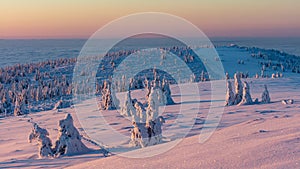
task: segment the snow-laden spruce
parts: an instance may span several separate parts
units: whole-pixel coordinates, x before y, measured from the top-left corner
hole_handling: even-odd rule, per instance
[[[29,136],[29,138],[28,140],[30,144],[33,140],[36,140],[38,144],[38,148],[39,150],[38,152],[39,158],[50,157],[52,157],[53,156],[52,145],[51,141],[49,137],[49,134],[47,130],[40,127],[35,123],[33,123],[33,127]]]
[[[146,110],[144,108],[142,103],[141,103],[135,99],[133,102],[134,102],[135,114],[133,117],[133,122],[141,123],[145,123],[146,121],[147,116],[146,114]]]
[[[151,87],[150,80],[149,79],[145,79],[144,84],[144,86],[147,92],[146,93],[146,98],[147,100],[149,96],[151,91]]]
[[[23,115],[25,110],[24,109],[24,105],[22,101],[18,96],[16,99],[14,111],[14,115],[17,116]]]
[[[262,94],[262,99],[261,103],[270,103],[271,101],[268,90],[266,85],[264,85],[264,90]]]
[[[128,90],[126,95],[124,104],[122,108],[121,107],[121,111],[120,114],[124,116],[129,117],[134,114],[135,114],[135,110],[133,109],[135,109],[133,103],[133,101],[130,94],[130,90]]]
[[[234,105],[234,100],[235,102],[234,97],[234,95],[231,83],[228,79],[227,84],[227,88],[226,95],[225,106],[229,106]]]
[[[162,126],[165,121],[163,117],[162,116],[158,116],[159,106],[159,102],[157,93],[157,89],[151,88],[151,92],[148,99],[148,106],[146,110],[146,119],[145,116],[144,111],[141,107],[141,105],[136,102],[135,104],[137,115],[139,114],[140,116],[139,122],[137,122],[138,120],[133,118],[133,127],[134,127],[131,132],[131,139],[130,143],[134,146],[138,146],[142,147],[154,145],[160,143],[162,140]]]
[[[202,82],[206,81],[205,73],[202,69],[202,71],[200,75],[200,81]]]
[[[145,123],[135,123],[134,121],[133,125],[134,127],[131,132],[131,140],[130,144],[134,146],[143,147],[154,145],[158,144],[162,142],[162,126],[165,121],[163,117],[161,116],[158,117],[158,118],[153,121],[151,121],[145,125]]]
[[[111,90],[109,82],[105,81],[104,82],[102,90],[102,95],[101,108],[104,110],[112,110],[116,109],[116,107],[114,103],[113,105],[113,100],[112,96],[113,94]]]
[[[158,100],[159,104],[159,106],[163,106],[166,105],[166,98],[163,93],[162,88],[162,82],[161,84],[159,78],[155,78],[153,81],[153,87],[151,88],[151,92],[154,90],[157,95]],[[151,93],[149,94],[151,95]]]
[[[250,88],[247,82],[245,80],[244,82],[243,92],[242,101],[237,105],[248,105],[253,104],[253,100],[252,100],[250,92]]]
[[[240,78],[240,76],[241,78],[240,73],[235,73],[234,76],[235,92],[234,101],[234,105],[236,105],[240,103],[242,101],[243,91],[242,83]]]
[[[169,84],[167,81],[168,80],[163,80],[162,85],[162,90],[164,98],[164,101],[166,105],[170,105],[174,104],[174,102],[171,96],[171,92]]]
[[[53,155],[54,153],[56,157],[63,155],[70,155],[86,153],[86,152],[91,151],[82,143],[81,138],[81,137],[78,131],[75,127],[73,123],[73,119],[71,115],[69,114],[67,114],[65,118],[59,121],[59,132],[57,140],[55,143],[55,148],[54,146]]]
[[[29,136],[29,140],[30,144],[33,140],[37,140],[38,144],[39,152],[39,158],[48,157],[58,157],[64,155],[70,155],[86,153],[90,151],[90,149],[88,148],[82,143],[80,134],[73,124],[73,119],[71,115],[67,114],[65,118],[59,121],[58,130],[59,132],[57,140],[54,147],[52,147],[52,143],[47,130],[39,127],[36,123],[33,123],[33,127],[31,132]]]
[[[271,78],[275,79],[273,78],[276,78],[276,74],[274,72],[271,77]]]
[[[152,121],[156,119],[159,113],[159,106],[160,104],[156,90],[159,90],[157,89],[152,88],[151,91],[151,92],[148,99],[148,106],[146,110],[147,120],[147,122]]]

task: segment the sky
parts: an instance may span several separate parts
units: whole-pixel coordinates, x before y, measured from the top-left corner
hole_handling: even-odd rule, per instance
[[[120,17],[139,12],[162,12],[167,13],[181,17],[189,21],[195,25],[210,37],[300,37],[300,0],[150,0],[53,0],[0,0],[0,38],[10,39],[19,38],[88,38],[96,31],[106,24]]]

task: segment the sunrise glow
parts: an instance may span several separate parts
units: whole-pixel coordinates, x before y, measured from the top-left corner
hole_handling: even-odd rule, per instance
[[[130,0],[126,1],[112,0],[88,0],[84,1],[76,0],[71,1],[67,0],[61,1],[57,0],[49,1],[45,1],[29,0],[25,1],[17,0],[2,0],[0,7],[0,38],[88,38],[93,33],[104,25],[117,18],[139,12],[165,12],[185,18],[197,26],[209,36],[235,37],[240,36],[252,37],[265,36],[276,36],[280,37],[285,36],[300,36],[300,24],[299,20],[300,12],[300,1],[296,0],[254,0],[250,1],[228,0],[187,0],[183,1],[175,0],[150,1]]]

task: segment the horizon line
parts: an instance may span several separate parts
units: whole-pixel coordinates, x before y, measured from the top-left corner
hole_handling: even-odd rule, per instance
[[[0,40],[87,40],[91,37],[0,37]],[[209,39],[214,38],[235,38],[300,38],[300,36],[207,36]],[[142,39],[147,39],[164,38],[162,37],[157,36],[155,37],[150,37],[147,36],[143,37],[133,37],[131,38]],[[102,38],[106,40],[111,39],[116,39],[119,37],[113,37],[109,38]],[[182,37],[185,38],[196,38],[194,37]]]

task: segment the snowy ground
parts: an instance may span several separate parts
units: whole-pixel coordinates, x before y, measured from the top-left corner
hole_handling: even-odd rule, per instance
[[[238,107],[234,106],[225,108],[222,119],[217,131],[213,135],[206,143],[199,144],[199,135],[208,111],[207,109],[209,102],[202,102],[194,125],[187,138],[174,148],[163,154],[149,158],[143,159],[131,159],[115,156],[104,158],[100,152],[96,151],[97,147],[85,141],[88,147],[95,149],[95,151],[88,154],[65,157],[54,159],[37,159],[37,146],[33,143],[27,143],[28,135],[32,126],[27,120],[31,118],[41,126],[47,129],[50,133],[50,137],[54,140],[56,139],[58,120],[63,118],[67,112],[72,113],[75,120],[75,124],[83,135],[85,135],[82,130],[74,113],[74,109],[69,108],[61,111],[63,112],[48,111],[32,114],[25,117],[11,117],[0,120],[0,131],[1,135],[0,140],[0,164],[1,168],[19,167],[38,168],[42,167],[57,168],[62,168],[68,166],[83,168],[91,167],[98,168],[138,168],[143,164],[145,168],[150,168],[162,166],[185,168],[241,168],[250,168],[257,167],[268,168],[279,167],[297,168],[300,164],[300,122],[299,106],[300,98],[300,91],[298,87],[300,84],[300,78],[296,77],[295,78],[273,79],[249,79],[253,98],[259,97],[263,90],[263,84],[268,84],[272,100],[272,104],[243,106]],[[129,134],[130,122],[117,114],[117,112],[112,111],[104,113],[104,117],[113,128],[121,133]],[[173,123],[172,118],[178,111],[178,105],[168,106],[165,110],[165,115],[167,122],[166,129],[170,123]],[[288,105],[282,105],[281,99],[294,99],[296,104]],[[199,83],[200,90],[204,90],[207,83]],[[203,100],[209,100],[209,95],[203,94]],[[176,92],[173,92],[174,100],[178,102]],[[180,133],[180,128],[176,128],[172,129]],[[144,91],[135,91],[135,95]],[[191,108],[194,103],[190,102]]]
[[[15,167],[26,168],[63,168],[67,167],[78,168],[300,168],[300,97],[300,79],[299,74],[285,73],[285,77],[274,79],[269,78],[261,79],[255,79],[251,78],[245,79],[249,84],[253,100],[260,97],[266,83],[270,93],[272,103],[243,106],[236,106],[226,107],[217,130],[208,141],[199,144],[199,137],[207,116],[211,102],[221,102],[221,100],[212,100],[210,82],[198,82],[200,96],[195,96],[195,92],[191,90],[183,95],[180,94],[179,87],[175,85],[171,86],[173,99],[178,104],[166,106],[162,114],[166,119],[163,131],[165,144],[177,140],[187,127],[192,127],[186,138],[176,146],[167,152],[149,158],[135,159],[127,158],[114,155],[105,158],[96,146],[87,141],[83,142],[90,148],[96,150],[86,154],[77,155],[52,159],[37,159],[37,146],[35,142],[28,144],[28,137],[32,124],[27,121],[32,120],[48,130],[53,142],[57,136],[57,122],[64,117],[66,113],[71,113],[75,121],[75,125],[84,137],[89,137],[78,120],[74,108],[66,108],[58,112],[53,110],[34,113],[25,116],[0,118],[0,168],[11,168]],[[232,75],[236,71],[248,72],[252,75],[259,73],[261,68],[258,64],[258,60],[250,57],[249,52],[234,48],[221,48],[223,51],[221,56],[226,72]],[[117,111],[104,111],[101,117],[116,131],[126,136],[130,136],[131,122],[119,115]],[[83,119],[93,123],[88,131],[100,137],[108,137],[109,135],[97,117],[82,111],[84,116],[79,116]],[[137,90],[132,92],[133,97],[144,101],[145,90]],[[186,126],[176,121],[177,116],[184,121],[192,121],[194,126]],[[296,103],[289,105],[283,105],[280,101],[284,99],[294,99]],[[162,145],[157,145],[143,149],[133,150],[129,153],[155,149]],[[185,116],[184,112],[196,111],[196,117]],[[86,110],[94,111],[88,108],[92,100],[87,100],[83,105],[87,106]],[[246,60],[244,65],[236,64],[238,59]],[[128,142],[117,142],[116,144],[126,147]],[[179,116],[178,112],[184,104],[183,115]],[[115,147],[107,147],[112,149]]]

